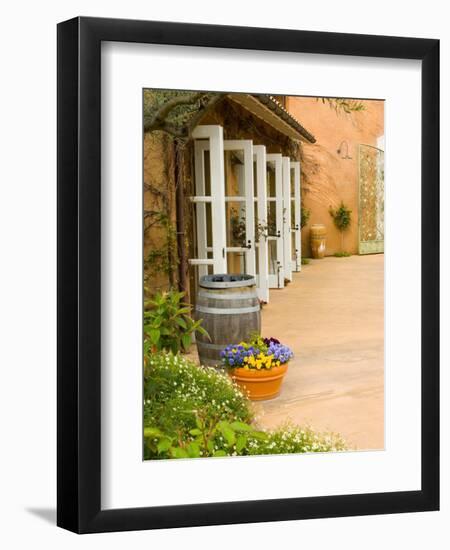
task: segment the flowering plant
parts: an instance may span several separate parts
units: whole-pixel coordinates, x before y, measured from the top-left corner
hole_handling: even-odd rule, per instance
[[[263,338],[257,335],[247,342],[241,342],[236,345],[228,345],[221,353],[222,363],[226,366],[232,368],[242,367],[248,369],[269,369],[286,363],[293,357],[293,353],[289,347],[280,343],[276,338]]]

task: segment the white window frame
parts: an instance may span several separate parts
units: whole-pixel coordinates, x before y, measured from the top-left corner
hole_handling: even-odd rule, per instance
[[[197,231],[197,238],[198,258],[189,259],[190,265],[199,265],[199,277],[208,273],[208,265],[212,265],[214,274],[227,273],[227,263],[225,251],[226,243],[224,180],[224,151],[223,128],[218,125],[203,125],[196,127],[192,133],[194,140],[195,194],[191,199],[195,204]],[[211,203],[212,227],[212,259],[208,258],[206,222],[206,206],[207,202]],[[205,196],[205,173],[204,154],[207,149],[210,153],[210,179],[211,195]]]
[[[275,165],[275,197],[271,197],[267,196],[267,203],[274,201],[276,204],[276,228],[277,236],[268,236],[268,241],[275,240],[276,242],[276,259],[278,267],[276,272],[273,274],[269,273],[269,288],[284,288],[284,255],[283,244],[284,240],[283,235],[283,192],[282,169],[282,155],[278,153],[274,154],[266,154],[266,162],[273,162]]]
[[[259,214],[256,218],[256,225],[262,228],[266,228],[267,224],[267,206],[266,147],[263,145],[254,145],[253,150],[254,160],[256,168],[256,188],[257,196],[253,199],[257,204],[255,211]],[[259,238],[257,244],[255,239],[255,245],[258,249],[258,263],[257,290],[259,299],[269,304],[269,283],[268,260],[268,254],[267,229],[263,231],[259,230]]]
[[[292,250],[291,227],[291,182],[290,159],[291,158],[282,156],[283,198],[283,234],[284,276],[288,281],[292,281]]]
[[[203,125],[195,128],[192,134],[194,141],[195,195],[190,199],[195,204],[197,249],[198,257],[189,259],[189,264],[198,266],[198,273],[199,277],[208,273],[208,266],[212,266],[215,274],[228,272],[227,259],[227,252],[245,252],[246,273],[256,276],[255,248],[253,158],[253,144],[251,140],[223,140],[223,127],[216,125]],[[227,246],[226,219],[226,202],[245,202],[245,215],[247,246],[237,247]],[[225,196],[225,182],[224,153],[228,150],[242,151],[244,160],[242,179],[241,181],[243,194],[239,196]],[[211,194],[206,196],[205,173],[205,151],[210,151],[210,180]],[[212,246],[208,246],[207,239],[206,204],[211,202],[211,212]],[[212,258],[207,257],[212,251]]]
[[[294,205],[294,226],[290,229],[295,232],[295,260],[292,261],[292,270],[296,272],[301,272],[301,266],[302,251],[301,246],[301,178],[300,161],[291,161],[290,165],[291,167],[291,174],[294,173],[294,197],[291,197],[291,209]]]
[[[226,252],[241,252],[245,254],[245,259],[246,273],[250,275],[256,275],[255,248],[254,202],[253,160],[253,142],[250,140],[224,140],[224,151],[242,151],[244,159],[243,173],[243,177],[241,181],[243,185],[243,195],[239,196],[225,196],[225,202],[245,202],[245,218],[246,246],[238,247],[232,247],[225,245]],[[213,217],[213,226],[215,222]],[[225,180],[224,182],[224,190],[225,188]],[[224,219],[225,217],[225,209],[224,211]]]

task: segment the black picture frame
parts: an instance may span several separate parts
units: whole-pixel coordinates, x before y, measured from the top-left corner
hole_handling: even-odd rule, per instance
[[[256,28],[78,17],[58,24],[58,125],[57,130],[58,152],[58,284],[57,469],[57,525],[78,533],[85,533],[346,516],[439,510],[439,502],[439,44],[439,40]],[[100,71],[100,50],[102,41],[145,43],[409,59],[422,60],[422,179],[421,354],[421,468],[422,490],[416,491],[295,498],[105,510],[101,510],[101,418],[100,414],[101,376],[100,360],[101,324],[100,146],[101,108]]]

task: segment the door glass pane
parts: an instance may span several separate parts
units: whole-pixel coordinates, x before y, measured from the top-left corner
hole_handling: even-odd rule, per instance
[[[211,177],[210,154],[209,150],[201,148],[198,153],[203,164],[203,180],[201,184],[196,178],[201,178],[201,174],[195,174],[196,165],[197,166],[194,155],[194,148],[192,148],[192,159],[193,177],[188,177],[186,178],[188,186],[187,188],[189,195],[193,196],[197,195],[206,196],[211,196]],[[200,145],[203,143],[207,144],[207,140],[196,140]]]
[[[212,207],[211,203],[205,203],[206,217],[206,242],[208,247],[212,247],[213,245],[212,230]]]
[[[296,207],[295,200],[291,200],[291,227],[294,228],[295,228],[296,225],[295,220],[295,209]]]
[[[259,242],[260,235],[264,234],[264,229],[260,223],[259,221],[258,212],[258,204],[257,199],[255,196],[254,203],[254,225],[255,243]]]
[[[269,238],[268,241],[268,256],[269,270],[269,274],[277,274],[277,244],[276,239],[273,239]]]
[[[291,196],[294,196],[295,194],[295,172],[293,168],[291,168],[290,173],[290,182]]]
[[[292,261],[295,261],[297,256],[296,243],[296,233],[294,232],[291,233],[292,251],[292,255],[291,257]]]
[[[229,274],[236,273],[245,273],[246,271],[245,252],[227,252],[227,268]]]
[[[269,236],[277,237],[276,208],[276,200],[268,200],[267,205],[267,232]]]
[[[204,254],[206,253],[199,250],[199,232],[202,244],[206,247],[212,247],[213,243],[212,234],[212,216],[211,203],[192,203],[191,207],[193,227],[192,233],[194,237],[190,242],[190,248],[189,257],[198,259],[199,258],[212,258],[211,253]]]
[[[204,151],[204,164],[205,186],[205,196],[210,196],[211,194],[211,173],[210,154],[209,150],[205,150],[207,151]]]
[[[245,202],[233,202],[226,202],[226,216],[227,246],[232,247],[241,247],[247,244],[246,234],[245,215]]]
[[[243,152],[239,151],[225,151],[224,154],[225,182],[225,195],[230,197],[235,196],[245,196],[244,181],[244,171]]]
[[[267,161],[266,165],[267,169],[267,197],[275,197],[276,195],[275,169],[275,162],[273,161]]]

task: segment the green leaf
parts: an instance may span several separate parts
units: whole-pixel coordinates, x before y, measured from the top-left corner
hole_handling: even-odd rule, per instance
[[[195,330],[206,337],[211,341],[211,338],[208,332],[201,326],[200,326]]]
[[[246,447],[247,443],[247,438],[245,435],[241,434],[239,435],[238,436],[236,442],[236,450],[238,453],[240,452]]]
[[[231,426],[228,422],[224,421],[223,421],[218,424],[218,428],[221,433],[227,442],[228,445],[231,446],[236,442],[236,438],[235,433]]]
[[[253,431],[254,429],[253,427],[249,425],[239,421],[235,421],[230,424],[230,425],[233,430],[238,431]]]
[[[196,418],[196,422],[197,428],[199,428],[201,431],[204,427],[204,424],[202,420],[197,416]]]
[[[177,317],[175,320],[178,325],[185,329],[187,329],[187,324],[185,320],[181,317]]]
[[[184,349],[186,350],[190,347],[192,340],[191,341],[191,336],[188,334],[183,334],[181,337]]]
[[[157,447],[158,453],[160,453],[168,451],[171,446],[172,442],[170,438],[166,437],[164,437],[158,442]]]
[[[146,340],[145,339],[143,347],[144,351],[144,355],[148,355],[148,354],[151,350],[152,345],[150,341]]]
[[[213,453],[214,449],[214,444],[212,440],[208,440],[207,443],[207,448],[210,453]]]
[[[172,301],[175,303],[179,303],[184,296],[185,296],[185,292],[173,292],[172,295]]]
[[[200,429],[196,428],[189,430],[190,435],[197,436],[202,434],[202,431]]]
[[[176,340],[172,340],[168,346],[168,347],[172,352],[175,356],[180,350],[179,342]]]
[[[218,450],[214,452],[213,456],[216,457],[222,457],[227,456],[227,453],[223,450]]]
[[[180,447],[171,447],[170,451],[173,458],[187,458],[189,457],[188,454],[185,449],[184,449]]]
[[[158,438],[164,435],[162,433],[158,428],[151,427],[147,427],[145,428],[144,429],[144,437],[154,438]]]
[[[262,441],[267,439],[267,435],[265,432],[259,431],[255,431],[251,433],[251,436],[254,437],[254,438]]]
[[[148,334],[152,343],[155,345],[157,345],[159,341],[160,337],[160,330],[155,328],[149,328],[147,331]]]
[[[162,320],[162,319],[159,315],[155,315],[152,321],[153,328],[159,328],[161,324]]]
[[[189,456],[189,457],[194,458],[199,458],[200,456],[200,448],[198,444],[194,441],[189,443],[186,449]]]

